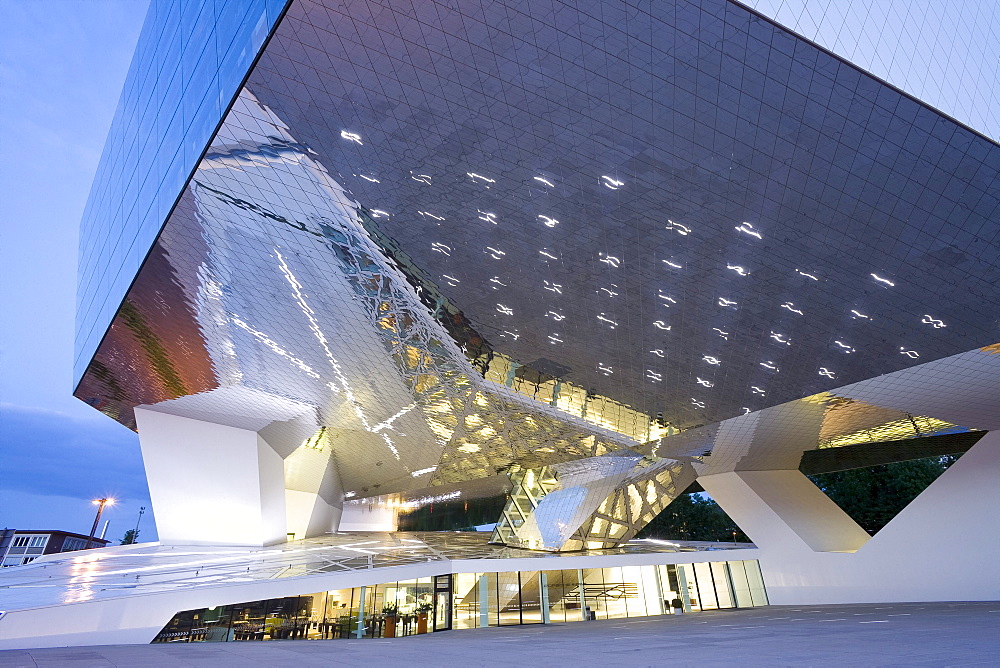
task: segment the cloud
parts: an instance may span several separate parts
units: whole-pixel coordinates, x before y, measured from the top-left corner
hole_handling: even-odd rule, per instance
[[[0,460],[3,471],[3,486],[6,491],[77,498],[87,500],[106,495],[136,499],[149,498],[137,435],[109,418],[97,416],[93,419],[79,418],[53,411],[0,403]]]

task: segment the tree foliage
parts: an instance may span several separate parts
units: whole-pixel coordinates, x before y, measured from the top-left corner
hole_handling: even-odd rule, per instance
[[[119,543],[122,545],[127,545],[132,544],[137,542],[137,538],[138,532],[134,529],[128,529]]]
[[[639,532],[638,537],[645,537],[682,540],[724,542],[734,542],[734,529],[736,532],[735,540],[739,542],[749,542],[748,538],[743,532],[714,500],[701,494],[683,494],[675,500],[646,526]]]
[[[957,456],[950,455],[894,463],[878,466],[809,476],[811,480],[864,529],[872,536],[882,528],[956,460]]]

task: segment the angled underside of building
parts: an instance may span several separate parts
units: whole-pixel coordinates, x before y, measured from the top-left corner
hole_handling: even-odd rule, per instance
[[[205,8],[153,4],[86,213],[82,235],[76,396],[139,433],[160,540],[158,548],[120,553],[142,570],[187,549],[201,561],[228,545],[240,559],[322,547],[339,530],[393,530],[392,503],[502,488],[509,499],[487,546],[491,566],[468,566],[465,552],[428,565],[387,561],[384,572],[321,569],[239,579],[233,567],[210,583],[172,579],[145,593],[145,614],[136,610],[137,590],[58,601],[116,610],[115,616],[75,615],[59,639],[37,631],[57,598],[0,617],[4,643],[149,642],[177,611],[318,591],[448,574],[546,569],[754,561],[770,604],[998,599],[997,512],[1000,507],[1000,362],[998,237],[1000,145],[735,2],[384,4],[369,1],[232,2]],[[891,462],[942,451],[928,437],[968,433],[964,456],[873,538],[804,476],[809,461]],[[732,554],[636,553],[635,533],[697,481],[755,543]],[[676,571],[662,571],[655,586],[679,593]],[[87,567],[97,580],[110,571],[93,558]]]

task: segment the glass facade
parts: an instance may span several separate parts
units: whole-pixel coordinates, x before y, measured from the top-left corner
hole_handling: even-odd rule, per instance
[[[97,171],[81,224],[74,379],[79,380],[179,195],[286,4],[286,0],[159,0],[151,2]]]
[[[639,617],[684,612],[765,606],[767,598],[757,560],[629,566],[568,570],[485,572],[460,573],[229,605],[179,612],[163,629],[152,642],[174,642],[357,638],[390,638],[444,630]]]

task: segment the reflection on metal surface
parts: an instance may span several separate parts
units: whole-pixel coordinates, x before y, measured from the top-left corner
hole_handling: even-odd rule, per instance
[[[370,2],[298,0],[291,5],[163,230],[76,391],[77,396],[133,429],[135,406],[149,405],[232,422],[262,420],[269,407],[295,407],[298,450],[286,470],[288,489],[308,488],[334,470],[348,498],[364,498],[486,478],[505,472],[561,481],[520,511],[521,527],[506,523],[507,539],[552,549],[623,541],[675,496],[690,474],[796,467],[803,450],[898,436],[945,427],[991,428],[995,419],[994,350],[960,352],[994,342],[996,247],[994,146],[729,2],[656,6],[619,22],[610,33],[599,19],[570,7],[560,15],[593,39],[562,33],[554,50],[551,20],[500,2],[476,6],[488,25],[518,25],[486,49],[461,9],[381,7],[373,25]],[[703,76],[721,83],[699,113],[684,81]],[[581,497],[559,527],[542,516],[575,488]],[[729,29],[767,36],[755,49],[717,35]],[[806,109],[798,80],[812,80],[818,107]],[[546,85],[518,73],[528,61],[541,63]],[[655,57],[625,64],[620,41]],[[595,92],[592,71],[619,72]],[[674,23],[692,26],[678,50]],[[729,81],[728,70],[768,73]],[[953,381],[950,397],[938,391],[943,377]],[[952,180],[936,173],[945,155]],[[742,65],[717,71],[723,57]],[[737,131],[751,117],[755,132]]]

